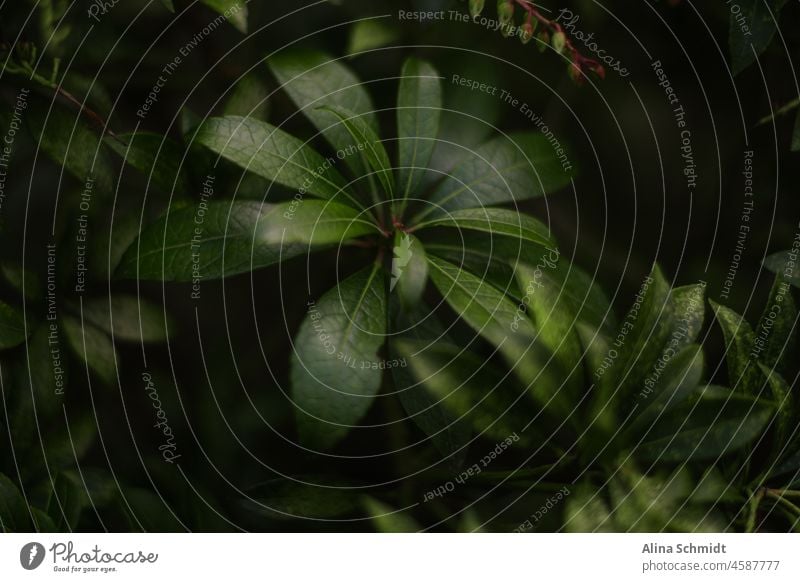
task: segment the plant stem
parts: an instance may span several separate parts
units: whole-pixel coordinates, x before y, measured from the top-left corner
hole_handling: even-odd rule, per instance
[[[792,490],[768,489],[769,492],[779,495],[783,497],[789,497],[789,498],[793,497],[800,498],[800,491]]]
[[[800,507],[799,507],[787,499],[780,493],[774,490],[767,489],[765,492],[766,496],[782,504],[786,507],[792,511],[800,518]]]
[[[753,533],[755,530],[757,513],[759,505],[765,494],[765,490],[763,488],[759,488],[750,498],[748,517],[745,530],[746,533]]]
[[[584,67],[595,73],[601,78],[605,78],[605,69],[599,62],[593,59],[583,56],[558,22],[547,18],[536,9],[534,4],[528,0],[511,0],[516,4],[528,12],[531,18],[535,18],[540,24],[548,28],[551,32],[564,34],[565,38],[565,50],[569,52],[573,65],[583,72]]]

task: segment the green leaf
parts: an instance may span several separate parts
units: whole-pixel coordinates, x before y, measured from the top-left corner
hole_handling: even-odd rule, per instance
[[[30,108],[26,114],[26,118],[32,133],[40,148],[53,160],[81,183],[85,185],[90,178],[96,182],[93,189],[97,193],[108,194],[112,193],[114,172],[106,151],[100,147],[100,141],[96,134],[86,125],[79,112],[68,110],[56,104],[49,111],[46,103],[37,100],[36,104]]]
[[[496,252],[498,245],[493,244],[502,242],[496,237],[484,236],[477,234],[470,236],[469,247],[456,242],[428,242],[424,244],[426,252],[449,262],[487,282],[502,292],[514,301],[521,301],[523,294],[519,289],[516,281],[514,269],[506,262],[500,258],[501,254]],[[422,237],[427,233],[423,231],[418,234]],[[544,247],[535,247],[541,249]]]
[[[440,128],[436,145],[429,167],[449,174],[471,155],[470,152],[489,138],[499,125],[503,111],[502,102],[495,96],[482,92],[475,92],[466,87],[451,82],[445,84],[445,106],[441,113]],[[452,60],[448,64],[448,72],[452,75],[451,79],[480,79],[489,86],[500,86],[504,81],[503,73],[492,58],[483,58],[473,55],[477,58]],[[441,178],[443,174],[436,172],[430,172],[423,177],[422,187],[426,188]]]
[[[454,211],[445,216],[431,219],[415,225],[414,230],[436,227],[436,226],[479,231],[489,233],[495,236],[507,236],[536,244],[553,249],[557,248],[549,230],[545,225],[530,216],[511,210],[495,208],[473,208]]]
[[[485,281],[451,263],[429,255],[430,275],[432,281],[446,301],[461,318],[484,338],[497,348],[513,371],[528,387],[534,399],[542,405],[551,404],[551,397],[559,390],[559,384],[551,381],[544,364],[547,360],[540,347],[534,344],[536,329],[527,317],[517,318],[517,306],[500,291]]]
[[[346,183],[333,166],[333,162],[324,158],[300,140],[271,125],[252,118],[231,116],[207,120],[197,131],[195,140],[231,162],[262,177],[293,189],[325,199],[336,198],[340,193],[350,197],[343,189]],[[360,206],[353,201],[356,207]]]
[[[373,18],[357,22],[350,28],[349,35],[347,53],[348,56],[353,56],[359,53],[366,52],[392,44],[401,36],[397,28],[387,23],[385,19],[381,20]]]
[[[392,279],[390,285],[390,291],[396,290],[402,305],[407,309],[419,303],[426,288],[428,277],[428,265],[426,253],[421,241],[412,235],[398,232],[395,239],[395,244],[393,252],[392,273]]]
[[[341,125],[335,115],[322,107],[333,107],[344,108],[362,117],[365,123],[376,135],[380,132],[370,96],[356,75],[339,61],[323,53],[314,51],[286,51],[269,59],[268,64],[280,84],[301,111],[324,136],[333,148],[344,156],[347,163],[358,177],[364,174],[364,166],[359,155],[353,155],[357,150],[357,144],[345,127]]]
[[[761,55],[766,50],[773,38],[777,29],[777,21],[787,0],[738,0],[742,12],[735,14],[731,11],[729,30],[729,40],[732,66],[734,75],[738,74],[752,64],[755,60],[757,55]],[[742,30],[740,19],[749,27],[748,31]]]
[[[0,472],[0,532],[25,532],[30,531],[30,516],[24,499],[15,484],[7,477]]]
[[[613,366],[611,373],[605,376],[612,384],[610,390],[618,390],[618,398],[625,400],[633,397],[635,391],[646,377],[652,373],[672,329],[675,305],[670,301],[670,287],[657,264],[649,276],[642,284],[633,305],[620,325],[617,337],[619,355]]]
[[[670,299],[673,304],[675,317],[672,328],[672,332],[668,346],[677,351],[695,342],[700,334],[705,318],[705,291],[706,285],[702,283],[673,288],[670,294]]]
[[[2,301],[0,301],[0,350],[12,348],[18,346],[26,340],[28,333],[26,329],[24,317],[18,310]]]
[[[672,354],[658,374],[653,373],[646,379],[641,390],[636,399],[637,407],[631,419],[631,423],[625,432],[632,438],[637,439],[647,432],[652,423],[658,420],[668,411],[674,409],[690,397],[699,384],[702,378],[704,359],[701,347],[696,345],[686,347],[680,351]]]
[[[523,133],[498,137],[478,147],[450,173],[432,195],[429,206],[417,215],[416,222],[432,213],[439,214],[465,208],[474,208],[511,203],[538,197],[561,188],[570,183],[574,172],[565,169],[545,136],[537,133]]]
[[[751,357],[754,344],[755,335],[749,323],[742,317],[731,309],[718,304],[710,300],[712,307],[715,311],[716,317],[722,329],[726,344],[726,357],[728,365],[729,380],[734,390],[758,396],[763,382],[756,363],[758,359]]]
[[[403,510],[396,510],[389,506],[371,497],[366,497],[363,502],[366,509],[372,519],[372,523],[377,532],[384,533],[412,533],[421,531],[421,526]]]
[[[572,408],[582,395],[584,379],[582,361],[583,349],[575,328],[579,319],[577,311],[568,297],[564,293],[556,278],[549,275],[548,269],[538,269],[524,265],[518,265],[516,272],[520,287],[523,291],[525,300],[521,305],[532,320],[538,331],[537,342],[552,354],[551,366],[555,367],[558,377],[563,383],[559,398],[567,401],[565,409]]]
[[[114,345],[105,333],[93,325],[87,322],[81,323],[81,321],[65,315],[63,319],[63,329],[68,343],[74,352],[104,383],[109,384],[115,383],[117,376],[117,367],[118,357]]]
[[[521,387],[515,395],[514,383],[508,381],[508,375],[496,369],[484,360],[455,345],[445,341],[431,342],[398,338],[393,343],[398,352],[408,363],[408,370],[416,383],[422,385],[432,398],[434,404],[447,410],[454,426],[466,420],[476,433],[495,440],[502,440],[515,434],[519,435],[530,422],[531,414],[520,405],[528,403],[527,399],[520,400]]]
[[[796,287],[800,287],[800,266],[797,262],[797,253],[794,251],[782,251],[769,256],[765,259],[763,263],[766,268],[777,275],[785,281]]]
[[[781,375],[776,371],[759,362],[759,367],[769,382],[771,400],[777,405],[776,430],[776,440],[779,446],[775,448],[782,448],[784,444],[788,445],[787,436],[789,437],[797,424],[793,422],[796,398],[791,388]]]
[[[175,12],[174,3],[173,5],[173,0],[160,0],[162,5],[168,10],[173,13]]]
[[[633,406],[633,399],[646,377],[653,373],[667,338],[672,331],[674,306],[670,299],[670,288],[659,267],[654,265],[653,270],[640,287],[633,305],[620,325],[605,355],[594,354],[591,371],[596,382],[596,391],[593,402],[592,423],[585,436],[587,452],[606,444],[608,438],[617,432],[619,419]],[[586,344],[588,334],[584,332],[581,340]]]
[[[412,57],[406,60],[403,66],[397,100],[398,156],[397,188],[398,194],[404,201],[416,193],[418,185],[428,166],[436,144],[439,128],[442,105],[442,89],[438,71],[427,62]]]
[[[36,532],[41,533],[58,533],[59,529],[48,515],[40,509],[33,507],[31,510],[33,517]]]
[[[12,288],[28,301],[37,302],[42,296],[42,279],[34,272],[11,263],[7,263],[0,266],[0,270],[3,276]]]
[[[109,298],[90,299],[84,302],[83,307],[84,320],[93,324],[118,340],[136,342],[163,342],[169,338],[168,323],[171,319],[165,310],[143,299],[127,295],[113,295]]]
[[[268,244],[260,238],[260,222],[280,207],[252,202],[235,202],[222,201],[209,203],[200,214],[200,207],[183,208],[169,213],[145,229],[137,240],[124,255],[117,272],[117,277],[172,281],[202,281],[222,278],[268,266],[300,255],[309,251],[308,245],[294,244],[284,246]],[[198,226],[195,220],[202,220]]]
[[[27,353],[20,356],[14,370],[16,399],[13,405],[13,413],[9,427],[15,447],[18,451],[24,450],[26,446],[38,444],[39,440],[37,425],[47,425],[60,409],[67,380],[67,356],[58,344],[50,344],[51,331],[59,331],[54,321],[38,327],[27,342]]]
[[[182,166],[183,152],[180,146],[173,140],[155,133],[141,132],[134,134],[120,134],[117,139],[109,137],[105,139],[105,143],[127,163],[145,175],[157,189],[165,193],[175,193],[180,196],[189,193],[190,189],[189,183]]]
[[[46,511],[59,531],[74,531],[85,508],[89,506],[90,500],[79,475],[72,471],[62,471],[56,476],[51,495]]]
[[[228,97],[223,108],[223,116],[239,116],[247,118],[254,118],[266,122],[269,114],[269,103],[267,99],[269,89],[265,81],[255,72],[251,72],[239,78]]]
[[[388,155],[379,137],[362,117],[346,109],[337,107],[324,107],[323,109],[329,111],[335,115],[348,132],[363,153],[369,165],[377,175],[387,197],[391,199],[394,195],[394,180],[392,176],[392,165]]]
[[[352,490],[330,486],[317,486],[289,479],[276,479],[263,484],[248,492],[249,498],[242,503],[246,509],[272,519],[285,520],[296,518],[330,519],[353,513],[358,507],[357,496]]]
[[[655,423],[645,441],[634,450],[634,454],[645,461],[682,462],[693,460],[716,460],[721,456],[743,448],[760,436],[774,414],[774,410],[771,406],[747,396],[726,390],[706,388],[697,401],[690,401],[670,414],[665,415]]]
[[[280,204],[260,221],[258,229],[258,241],[272,245],[303,243],[307,245],[339,244],[362,235],[381,234],[380,228],[370,220],[365,212],[356,210],[351,207],[331,202],[311,200],[302,202],[299,206],[294,202]]]
[[[238,30],[243,34],[247,34],[248,21],[248,10],[246,0],[201,0],[202,3],[223,16]]]
[[[777,277],[773,285],[768,301],[756,330],[752,350],[758,357],[760,361],[788,376],[792,375],[796,367],[795,356],[797,350],[796,329],[798,310],[789,284]]]
[[[364,415],[372,404],[381,384],[382,373],[379,351],[384,342],[387,322],[387,298],[382,268],[376,264],[353,275],[328,292],[317,302],[310,305],[308,314],[295,339],[291,365],[291,380],[293,400],[296,406],[301,441],[310,446],[327,449],[336,444]]]
[[[439,405],[438,398],[433,397],[423,384],[417,381],[408,364],[408,360],[397,348],[396,339],[404,339],[408,341],[424,341],[430,344],[445,341],[449,341],[443,328],[436,318],[432,316],[425,306],[417,304],[398,314],[392,338],[388,343],[391,357],[399,364],[391,369],[397,396],[409,417],[430,440],[443,457],[447,458],[449,466],[459,468],[466,454],[472,431],[467,423],[461,422],[445,407]]]

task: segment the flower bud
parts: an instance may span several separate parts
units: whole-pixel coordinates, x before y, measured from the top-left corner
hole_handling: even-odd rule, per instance
[[[539,41],[538,48],[540,52],[544,52],[550,43],[550,37],[549,33],[545,30],[544,30],[538,34],[537,37]]]
[[[521,28],[520,40],[524,44],[528,44],[532,40],[534,33],[534,27],[529,20],[523,24]]]
[[[484,8],[485,4],[485,0],[469,0],[469,11],[472,18],[479,16],[482,12]]]
[[[512,22],[514,14],[514,4],[512,0],[498,0],[497,7],[499,21],[503,27],[507,27]]]
[[[551,44],[554,49],[557,53],[562,53],[566,45],[566,36],[563,32],[559,31],[552,36]]]
[[[582,84],[583,80],[581,65],[576,62],[571,62],[568,66],[568,75],[572,81],[576,82],[578,84]]]

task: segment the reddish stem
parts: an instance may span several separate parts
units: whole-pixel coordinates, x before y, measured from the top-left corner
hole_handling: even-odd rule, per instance
[[[536,9],[533,4],[526,0],[510,0],[525,10],[531,18],[535,18],[540,24],[544,26],[552,33],[562,33],[565,37],[565,48],[569,53],[571,58],[572,66],[582,73],[584,72],[584,68],[597,74],[601,79],[605,77],[605,69],[598,61],[584,56],[580,52],[558,22],[547,18]]]

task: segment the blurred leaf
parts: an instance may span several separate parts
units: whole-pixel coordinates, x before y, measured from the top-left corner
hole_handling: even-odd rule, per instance
[[[146,488],[125,488],[120,504],[126,515],[128,522],[128,529],[133,532],[137,531],[165,533],[170,532],[185,532],[187,527],[181,520],[176,511],[161,494],[155,494]]]
[[[55,478],[51,495],[47,508],[47,512],[58,530],[72,532],[77,526],[84,509],[89,506],[89,500],[84,486],[80,479],[79,475],[72,471],[61,471]]]
[[[30,524],[30,518],[27,504],[14,483],[10,479],[0,472],[0,532],[24,532],[31,531]]]
[[[241,77],[236,83],[229,95],[224,105],[223,116],[239,116],[247,118],[253,118],[263,121],[267,121],[269,113],[269,102],[267,98],[269,91],[267,84],[260,76],[256,70]]]
[[[570,183],[574,172],[565,170],[545,136],[537,133],[523,133],[498,137],[480,146],[451,172],[431,196],[429,205],[414,220],[420,220],[429,214],[440,215],[448,211],[518,202],[542,196],[546,193],[560,189]]]
[[[421,527],[413,518],[409,516],[407,510],[396,510],[389,506],[371,497],[366,497],[363,502],[366,510],[372,518],[372,523],[377,532],[384,533],[412,533],[421,531]]]
[[[253,118],[229,116],[209,119],[202,124],[195,135],[195,141],[243,168],[282,185],[325,199],[336,198],[340,193],[352,199],[344,190],[345,181],[331,164],[306,144],[277,128]],[[360,206],[353,201],[356,208]]]
[[[287,479],[277,479],[261,485],[248,493],[249,497],[242,503],[246,509],[263,515],[271,519],[284,520],[296,518],[331,519],[352,513],[358,508],[357,495],[352,490],[326,486],[315,486]]]
[[[301,440],[306,445],[327,449],[335,445],[364,415],[371,406],[380,387],[382,375],[379,351],[385,340],[387,317],[386,287],[382,268],[376,264],[346,279],[309,307],[309,311],[294,341],[290,378]]]
[[[777,21],[787,0],[739,0],[741,14],[735,14],[731,10],[729,29],[729,40],[731,55],[731,61],[734,75],[738,74],[755,61],[756,57],[764,52],[771,42],[777,30]],[[743,18],[752,34],[745,34],[739,22],[738,18]]]
[[[59,530],[51,518],[43,511],[34,507],[31,510],[33,517],[36,533],[58,533]]]
[[[12,348],[17,346],[24,342],[28,335],[23,314],[13,307],[0,300],[0,350]]]
[[[702,501],[695,496],[696,490],[690,477],[684,468],[671,475],[659,474],[645,476],[628,464],[622,466],[609,481],[607,487],[601,492],[591,485],[581,486],[566,499],[566,530],[572,532],[643,532],[717,532],[725,529],[725,522]]]
[[[442,104],[442,89],[438,71],[429,63],[412,57],[406,60],[402,69],[397,101],[398,149],[397,194],[404,201],[414,195],[429,163],[435,147],[438,134]]]
[[[704,364],[703,352],[700,346],[692,345],[685,348],[671,357],[663,368],[663,372],[657,377],[652,376],[647,378],[636,400],[638,406],[626,431],[630,438],[637,439],[643,435],[647,439],[647,433],[652,424],[657,421],[668,411],[674,409],[690,397],[701,381]]]
[[[379,134],[379,127],[370,96],[356,75],[339,61],[323,53],[314,51],[285,51],[269,59],[268,64],[283,89],[303,113],[322,134],[337,152],[342,152],[346,162],[358,177],[364,175],[364,165],[359,155],[354,155],[357,150],[357,144],[345,127],[341,125],[335,115],[322,107],[335,107],[344,108],[362,117],[363,121],[375,134]]]
[[[670,288],[659,267],[655,264],[653,269],[640,288],[633,305],[620,325],[615,338],[614,347],[617,351],[618,355],[601,379],[597,402],[598,407],[602,408],[613,398],[618,402],[631,403],[635,393],[645,378],[651,374],[667,338],[672,330],[674,311],[674,306],[670,300]],[[599,426],[608,429],[616,422],[612,417],[615,407],[605,407]],[[623,403],[623,409],[630,407]]]
[[[392,176],[392,164],[382,142],[378,136],[371,128],[365,119],[357,114],[344,108],[334,107],[322,107],[332,113],[346,129],[361,150],[363,147],[364,156],[370,167],[377,176],[384,190],[385,196],[380,199],[393,198],[394,194],[394,180]]]
[[[69,110],[55,103],[49,110],[44,102],[37,102],[25,116],[34,137],[40,149],[81,183],[85,185],[90,177],[97,183],[93,190],[99,194],[110,195],[112,191],[114,171],[105,150],[101,147],[99,138],[84,122],[79,112]]]
[[[784,280],[796,287],[800,287],[800,269],[798,269],[797,256],[793,251],[782,251],[771,255],[764,260],[763,265],[769,270]]]
[[[428,255],[431,279],[445,300],[466,323],[497,348],[517,376],[528,386],[533,397],[542,405],[550,402],[552,394],[556,389],[541,372],[545,368],[542,364],[545,359],[534,342],[536,331],[530,320],[524,317],[519,320],[515,319],[517,308],[511,300],[490,284],[448,262]]]
[[[59,411],[67,381],[67,356],[57,345],[51,346],[50,341],[51,324],[38,326],[28,341],[26,354],[20,357],[14,370],[16,399],[10,421],[10,428],[15,449],[20,451],[29,445],[38,444],[40,427],[49,425],[54,414]]]
[[[170,12],[174,13],[175,11],[173,0],[160,0],[162,5],[167,8]]]
[[[171,319],[165,310],[143,299],[127,295],[111,295],[110,299],[102,298],[86,300],[83,305],[83,312],[84,320],[93,324],[118,340],[136,342],[164,342],[168,337],[168,331],[167,322]]]
[[[525,265],[518,265],[516,270],[520,288],[525,292],[526,302],[522,303],[538,331],[537,340],[552,356],[552,365],[556,368],[558,380],[560,382],[558,400],[564,403],[564,413],[568,415],[579,401],[584,391],[584,379],[582,361],[582,346],[575,327],[579,319],[575,307],[563,291],[557,280],[551,276],[548,269],[538,269]]]
[[[118,358],[113,344],[105,333],[87,321],[82,324],[80,320],[65,315],[63,319],[63,329],[68,343],[76,355],[106,384],[112,384],[116,382],[117,376],[117,367]]]
[[[523,412],[520,403],[526,403],[527,399],[520,400],[520,394],[514,394],[513,383],[508,381],[507,376],[482,359],[455,345],[442,341],[433,344],[423,341],[400,338],[393,342],[399,354],[406,359],[415,382],[421,385],[430,394],[435,405],[447,410],[454,425],[466,421],[473,427],[476,433],[495,440],[502,440],[514,434],[525,436],[523,431],[532,418],[528,412]]]
[[[710,389],[706,387],[698,400],[688,402],[671,413],[663,416],[657,421],[643,443],[637,446],[634,451],[635,456],[647,461],[670,462],[682,463],[691,460],[716,460],[723,455],[733,452],[748,445],[761,434],[774,414],[773,407],[748,396],[722,389]]]
[[[308,252],[308,246],[300,244],[282,246],[268,243],[260,239],[259,223],[279,207],[253,202],[220,202],[209,202],[203,213],[200,227],[195,222],[200,215],[197,208],[186,208],[171,212],[143,230],[139,238],[126,252],[117,271],[117,277],[147,280],[185,281],[217,279],[265,267]]]
[[[0,266],[3,276],[12,288],[28,301],[35,301],[41,298],[43,289],[41,278],[34,272],[16,265],[9,263]]]
[[[471,428],[465,422],[458,422],[458,417],[452,415],[446,407],[439,405],[439,398],[434,397],[424,384],[417,380],[408,365],[408,359],[401,354],[397,346],[397,340],[424,341],[430,344],[448,340],[443,327],[424,305],[416,304],[403,311],[398,315],[394,333],[402,332],[402,336],[393,335],[389,342],[390,354],[399,364],[391,369],[397,396],[409,417],[430,440],[443,457],[448,458],[450,466],[459,468],[466,454],[471,435]]]
[[[135,134],[120,134],[118,139],[109,137],[105,139],[105,143],[127,163],[145,175],[157,189],[164,193],[174,193],[179,196],[190,194],[190,186],[182,167],[183,159],[183,152],[180,146],[174,141],[165,136],[153,133],[140,132]]]
[[[501,100],[484,92],[476,92],[449,81],[444,87],[444,108],[441,113],[440,127],[431,162],[429,166],[445,173],[430,172],[423,177],[423,187],[427,187],[447,174],[469,157],[472,150],[495,132],[503,113]],[[479,79],[489,86],[498,86],[504,83],[503,72],[492,58],[477,58],[478,54],[471,59],[459,59],[449,64],[450,80],[461,78]]]
[[[247,23],[248,13],[248,9],[246,0],[201,0],[201,2],[215,11],[222,15],[237,29],[243,34],[247,34],[248,21]]]
[[[370,18],[355,23],[350,29],[348,42],[347,55],[352,56],[389,45],[395,42],[400,36],[399,30],[385,19]]]

